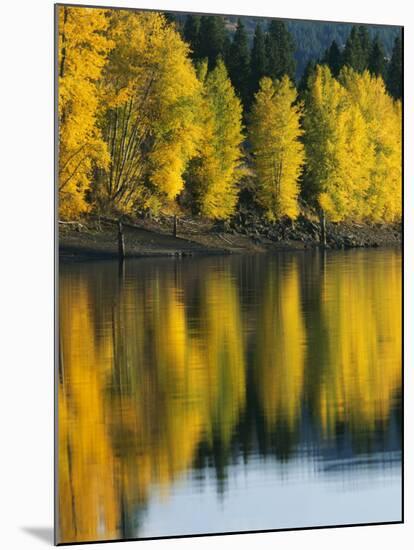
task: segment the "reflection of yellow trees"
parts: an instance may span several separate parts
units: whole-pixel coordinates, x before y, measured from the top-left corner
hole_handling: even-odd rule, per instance
[[[111,432],[116,441],[120,455],[125,456],[125,445],[132,446],[129,450],[127,468],[129,475],[127,486],[136,498],[137,488],[143,501],[151,484],[161,485],[165,491],[173,479],[191,463],[201,432],[203,411],[200,398],[202,392],[201,359],[197,344],[189,336],[184,306],[177,290],[169,281],[158,276],[145,291],[151,303],[149,308],[134,286],[123,290],[119,314],[122,321],[115,326],[115,332],[126,347],[125,354],[129,359],[116,354],[114,368],[122,372],[135,371],[135,381],[130,379],[124,390],[112,398],[111,409],[119,413],[111,419]],[[129,344],[139,340],[143,344],[129,350]],[[136,315],[138,311],[145,311],[144,315],[137,322]],[[127,424],[125,421],[125,409],[129,412]]]
[[[326,351],[306,360],[306,330],[302,308],[299,263],[295,256],[278,264],[272,260],[268,262],[264,286],[257,289],[260,301],[249,313],[249,326],[256,325],[253,343],[252,383],[246,387],[247,353],[237,284],[229,266],[212,264],[194,288],[188,288],[179,263],[172,269],[155,269],[141,277],[110,278],[110,286],[95,272],[71,270],[62,274],[60,288],[60,316],[61,357],[59,385],[59,521],[61,542],[115,538],[137,532],[132,522],[155,488],[166,495],[173,481],[190,470],[198,451],[213,454],[219,480],[227,463],[235,429],[246,409],[246,391],[257,397],[267,436],[284,450],[282,438],[290,445],[298,428],[304,399],[311,403],[312,413],[322,426],[327,437],[334,436],[337,423],[343,421],[352,433],[371,433],[380,421],[385,424],[401,382],[401,270],[399,253],[388,252],[367,263],[365,253],[353,255],[348,269],[332,255],[320,276],[320,302],[309,322],[321,325],[313,330],[312,344]],[[305,379],[305,364],[310,368]]]
[[[127,487],[136,496],[138,487],[143,501],[151,484],[159,485],[165,493],[172,480],[189,467],[194,457],[197,445],[206,434],[210,440],[216,430],[221,441],[228,443],[235,423],[238,419],[245,395],[245,371],[238,296],[233,281],[228,277],[207,273],[202,302],[204,327],[200,330],[190,330],[181,293],[168,277],[157,275],[145,291],[146,298],[133,287],[124,289],[121,299],[119,328],[123,331],[119,336],[127,347],[132,343],[135,354],[123,349],[124,357],[115,353],[114,369],[138,370],[136,386],[130,377],[127,386],[128,392],[113,398],[111,409],[118,412],[113,415],[111,432],[120,446],[133,442],[134,449],[127,467],[129,472]],[[137,311],[146,312],[137,323]],[[125,449],[120,448],[118,454],[125,456]],[[119,433],[126,435],[120,440]]]
[[[103,524],[105,537],[115,537],[117,521],[116,494],[113,482],[113,474],[115,461],[112,449],[106,433],[106,417],[103,400],[105,379],[112,364],[105,360],[105,350],[96,350],[95,337],[88,312],[88,298],[85,282],[78,278],[75,285],[72,281],[61,280],[60,293],[60,325],[61,353],[59,395],[58,394],[59,434],[59,527],[61,539],[67,541],[98,539],[102,537],[101,527]]]
[[[266,423],[270,429],[279,421],[286,423],[291,429],[296,425],[300,413],[304,374],[304,353],[305,329],[301,310],[299,277],[297,259],[293,258],[286,271],[278,270],[274,263],[269,268],[268,277],[263,292],[257,326],[255,378],[260,403],[262,407]]]
[[[199,441],[215,432],[220,439],[228,443],[242,406],[245,392],[244,360],[238,297],[233,280],[208,273],[203,294],[203,313],[206,323],[205,330],[190,331],[182,294],[170,276],[157,273],[146,288],[138,290],[136,283],[121,285],[116,299],[102,300],[104,332],[93,333],[88,294],[84,283],[61,280],[62,363],[64,367],[65,383],[60,385],[59,417],[60,427],[60,528],[63,541],[100,539],[99,528],[104,528],[104,538],[115,538],[120,535],[121,511],[145,503],[150,487],[157,486],[165,494],[173,480],[190,469]],[[67,448],[72,441],[77,444],[70,454],[77,455],[70,468]],[[70,401],[63,395],[64,390],[71,397]]]
[[[329,262],[323,281],[322,309],[328,329],[327,341],[329,362],[321,390],[320,411],[322,424],[328,432],[333,432],[337,421],[342,421],[348,424],[351,430],[356,432],[374,428],[376,423],[387,420],[395,395],[401,383],[401,275],[400,254],[390,252],[386,255],[378,256],[375,264],[367,263],[365,255],[353,256],[352,267],[344,269],[343,263]]]
[[[202,305],[204,326],[202,342],[205,361],[205,370],[206,382],[204,390],[207,411],[206,428],[210,443],[213,436],[218,435],[224,446],[229,444],[234,426],[244,405],[245,397],[245,382],[244,347],[240,313],[239,298],[235,284],[228,271],[218,273],[210,272],[205,279]]]

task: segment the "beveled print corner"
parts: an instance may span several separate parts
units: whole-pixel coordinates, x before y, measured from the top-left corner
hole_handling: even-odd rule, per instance
[[[56,223],[57,227],[55,416],[56,545],[391,524],[403,523],[402,232],[402,29],[394,26],[158,11],[56,4]]]

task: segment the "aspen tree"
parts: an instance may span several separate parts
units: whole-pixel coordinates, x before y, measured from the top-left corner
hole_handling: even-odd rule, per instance
[[[341,169],[344,163],[343,156],[347,154],[339,149],[347,144],[345,121],[349,120],[349,103],[346,91],[332,75],[328,66],[317,66],[315,71],[309,78],[305,104],[304,128],[305,132],[304,138],[307,162],[304,180],[304,191],[309,199],[321,212],[322,216],[327,215],[331,220],[338,221],[347,216],[350,198],[348,183],[344,179]]]
[[[296,90],[288,77],[284,76],[280,81],[273,82],[270,78],[264,77],[260,82],[260,89],[256,95],[252,110],[249,137],[251,143],[257,180],[257,199],[264,209],[269,219],[277,219],[283,216],[296,217],[299,211],[297,199],[299,192],[298,180],[304,163],[304,148],[299,139],[303,132],[300,127],[300,119],[303,106],[295,104],[297,96]]]
[[[369,143],[366,147],[369,156],[363,160],[363,165],[368,172],[369,182],[367,190],[365,211],[367,216],[375,221],[396,221],[401,218],[402,210],[402,125],[401,102],[395,101],[388,95],[382,78],[372,75],[367,71],[359,74],[345,67],[340,75],[340,79],[347,91],[353,104],[359,108],[366,124]]]
[[[242,128],[242,109],[240,100],[238,99],[232,86],[223,61],[219,60],[215,69],[208,73],[206,62],[200,69],[200,77],[204,82],[202,118],[203,138],[199,144],[200,153],[191,170],[190,177],[194,189],[197,208],[202,215],[216,219],[226,219],[233,213],[237,199],[238,191],[237,184],[241,176],[240,161],[242,156],[241,145],[243,139]]]
[[[58,171],[59,211],[61,216],[66,218],[76,216],[89,209],[85,196],[90,187],[94,165],[105,168],[109,162],[108,151],[97,123],[97,119],[102,106],[102,97],[100,93],[99,82],[112,42],[105,35],[109,23],[107,12],[102,9],[79,7],[59,6],[58,43],[58,82],[59,88],[58,101],[59,152]]]
[[[127,212],[137,208],[153,207],[164,202],[171,203],[184,187],[183,173],[190,158],[195,154],[199,128],[196,109],[200,86],[189,57],[189,49],[175,29],[163,16],[157,13],[137,13],[118,10],[113,12],[111,30],[116,46],[111,53],[104,75],[104,85],[107,96],[107,108],[102,126],[111,157],[110,167],[99,174],[96,189],[96,197],[101,206],[112,208]]]

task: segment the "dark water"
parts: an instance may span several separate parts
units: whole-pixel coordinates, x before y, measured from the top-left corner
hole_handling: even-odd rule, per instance
[[[59,541],[64,542],[391,521],[401,520],[401,252],[388,250],[204,258],[128,260],[120,270],[116,262],[61,264],[60,285],[59,447]]]

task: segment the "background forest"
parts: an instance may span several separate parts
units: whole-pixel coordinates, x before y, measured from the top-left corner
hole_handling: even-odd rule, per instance
[[[61,220],[74,220],[87,213],[138,216],[163,212],[174,214],[187,213],[216,220],[226,220],[235,215],[241,206],[254,209],[271,221],[287,218],[293,220],[306,209],[335,221],[395,222],[401,219],[402,91],[402,42],[399,28],[215,16],[180,15],[60,6],[58,27],[59,129],[59,206]]]

